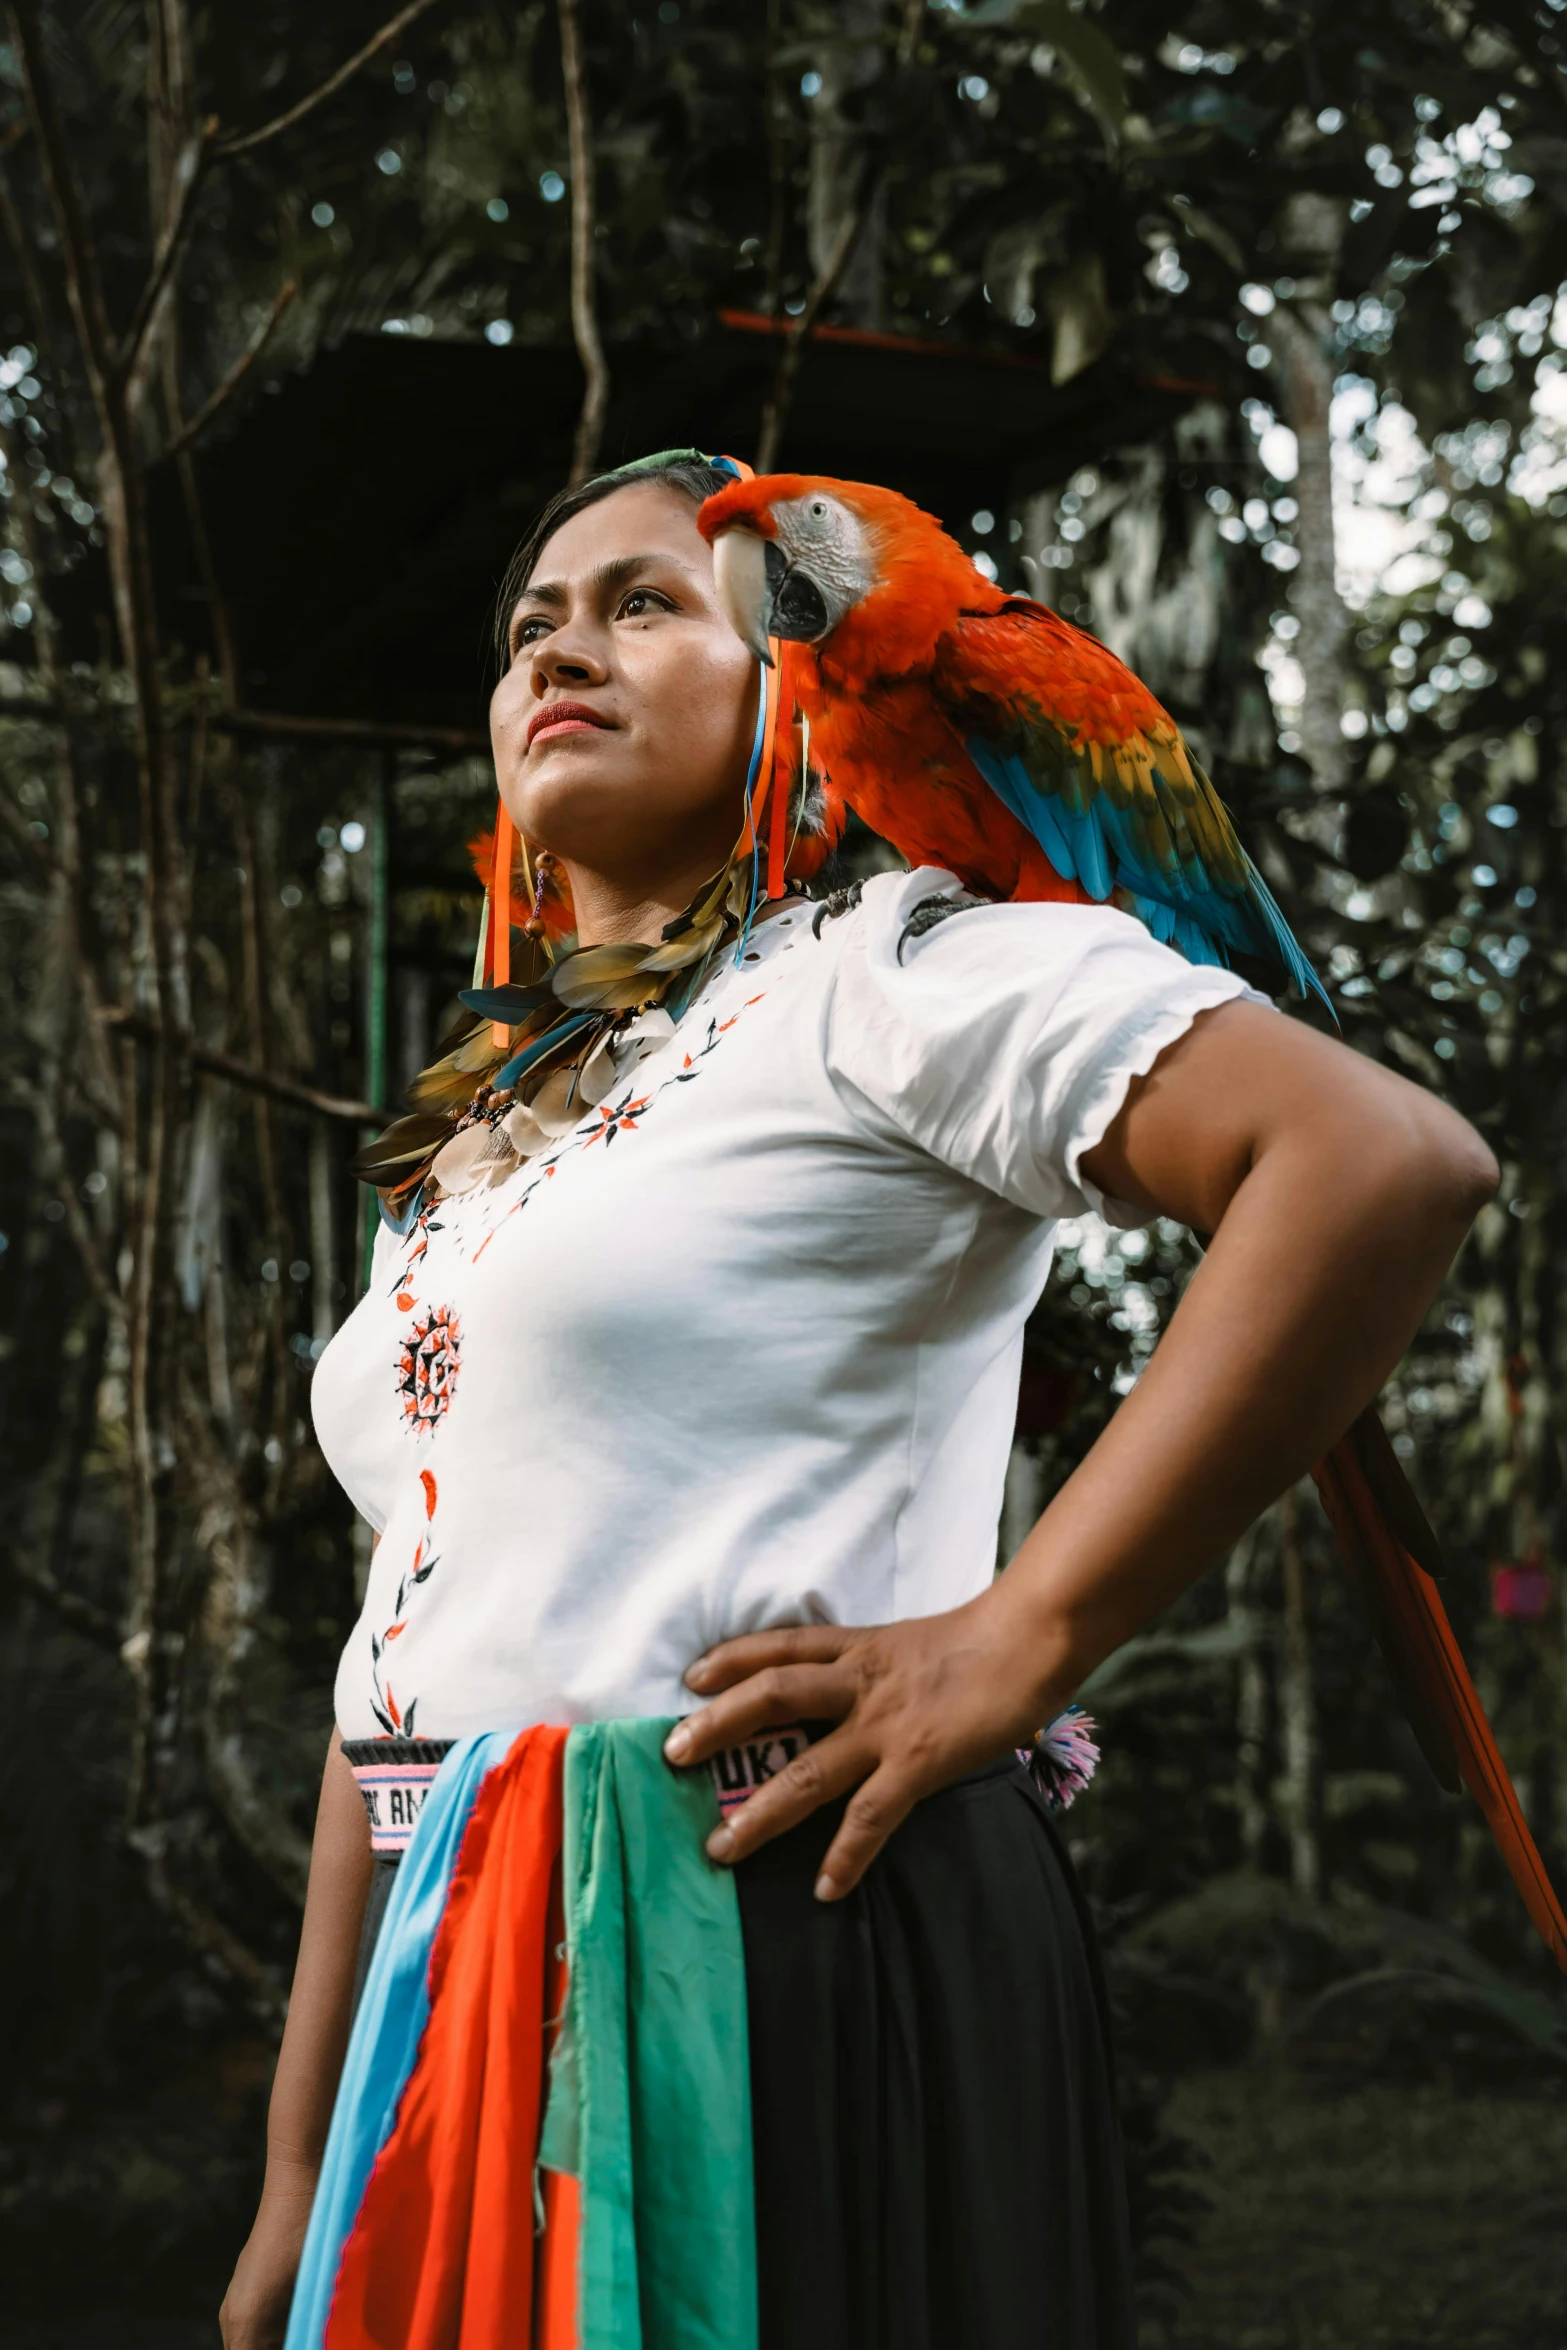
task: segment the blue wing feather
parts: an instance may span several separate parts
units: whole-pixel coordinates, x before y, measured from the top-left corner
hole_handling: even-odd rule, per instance
[[[458,991],[458,1001],[467,1009],[484,1018],[516,1025],[531,1012],[551,1000],[553,989],[548,982],[527,986],[515,984],[467,988]]]
[[[507,1091],[537,1060],[603,1018],[602,1013],[583,1011],[558,1022],[522,1047],[489,1081],[496,1093]]]
[[[1080,770],[1063,790],[1045,790],[1020,754],[975,734],[964,745],[982,778],[1032,835],[1063,879],[1078,881],[1091,897],[1103,902],[1118,888],[1125,891],[1154,936],[1198,963],[1228,967],[1232,951],[1278,962],[1302,994],[1315,992],[1331,1011],[1331,1002],[1253,862],[1237,848],[1242,884],[1225,886],[1204,866],[1179,805],[1168,795],[1157,795],[1171,852],[1169,862],[1155,862],[1146,845],[1147,822],[1131,803],[1120,805],[1103,789],[1081,789]]]

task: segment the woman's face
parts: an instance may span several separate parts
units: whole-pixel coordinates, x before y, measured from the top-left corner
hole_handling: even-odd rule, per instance
[[[649,893],[690,873],[692,889],[724,863],[737,838],[756,713],[757,667],[716,601],[711,552],[697,531],[694,504],[677,492],[649,481],[617,490],[563,523],[547,542],[509,621],[510,665],[491,698],[491,731],[499,788],[510,815],[528,840],[575,867],[630,880]]]

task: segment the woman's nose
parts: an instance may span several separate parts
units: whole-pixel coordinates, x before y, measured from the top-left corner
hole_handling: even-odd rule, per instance
[[[535,693],[541,697],[553,687],[604,684],[608,667],[587,638],[563,625],[537,644],[532,657],[532,680]]]

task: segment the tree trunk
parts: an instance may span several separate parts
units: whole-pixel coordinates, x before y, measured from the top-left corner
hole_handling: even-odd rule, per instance
[[[1283,1754],[1283,1792],[1293,1883],[1301,1893],[1315,1899],[1320,1891],[1320,1853],[1317,1830],[1317,1786],[1318,1764],[1317,1713],[1309,1619],[1309,1572],[1300,1540],[1299,1488],[1292,1488],[1277,1505],[1282,1574],[1282,1636],[1279,1664],[1279,1699]]]
[[[190,1080],[186,852],[178,819],[174,758],[164,713],[162,666],[137,394],[147,381],[142,363],[127,364],[110,325],[96,245],[58,104],[34,0],[12,0],[10,19],[42,179],[57,232],[73,326],[98,428],[97,483],[116,632],[132,691],[138,790],[138,839],[143,895],[138,975],[158,1031],[125,1095],[129,1278],[126,1293],[130,1569],[125,1658],[137,1690],[128,1811],[136,1824],[157,1816],[160,1783],[172,1777],[180,1716],[186,1636],[170,1602],[177,1316],[171,1313],[174,1228]],[[153,220],[154,248],[169,223]]]
[[[1300,726],[1302,750],[1321,794],[1340,793],[1347,782],[1348,764],[1341,722],[1344,700],[1347,615],[1337,588],[1330,415],[1334,381],[1328,306],[1335,292],[1346,216],[1340,199],[1309,193],[1295,197],[1280,215],[1280,245],[1297,274],[1298,292],[1292,303],[1281,303],[1267,321],[1283,415],[1296,436],[1298,452],[1296,543],[1301,557],[1288,589],[1288,603],[1301,624],[1294,648],[1306,681]]]
[[[324,1121],[316,1120],[311,1126],[309,1168],[310,1236],[312,1279],[312,1341],[318,1352],[331,1340],[336,1324],[337,1247],[333,1197],[335,1172],[334,1155],[330,1134]]]
[[[817,55],[822,87],[812,103],[808,221],[809,247],[813,271],[818,276],[828,265],[844,218],[859,199],[869,162],[861,129],[855,118],[855,102],[884,71],[885,10],[881,0],[841,0],[835,15],[835,38]],[[837,304],[847,322],[878,332],[884,325],[882,251],[885,216],[884,190],[878,181],[862,227],[837,281]]]
[[[1268,1817],[1264,1783],[1265,1747],[1268,1718],[1268,1697],[1262,1617],[1252,1598],[1259,1566],[1259,1532],[1255,1527],[1233,1548],[1225,1571],[1229,1619],[1244,1641],[1239,1660],[1236,1715],[1237,1749],[1236,1800],[1242,1848],[1248,1868],[1260,1872],[1264,1862]]]
[[[268,1604],[267,1580],[257,1558],[248,1503],[227,1460],[209,1453],[203,1469],[207,1490],[199,1541],[209,1568],[202,1626],[207,1665],[207,1682],[201,1724],[208,1783],[232,1831],[286,1897],[302,1907],[308,1874],[310,1845],[253,1775],[244,1738],[244,1672]]]
[[[574,487],[588,479],[595,470],[608,407],[609,371],[602,344],[597,309],[595,159],[577,0],[557,0],[566,106],[571,184],[571,314],[574,338],[584,374],[584,395],[575,438],[570,481]]]
[[[999,1532],[999,1564],[1004,1567],[1010,1562],[1039,1519],[1043,1506],[1043,1477],[1040,1464],[1033,1450],[1021,1440],[1014,1440],[1007,1467]]]

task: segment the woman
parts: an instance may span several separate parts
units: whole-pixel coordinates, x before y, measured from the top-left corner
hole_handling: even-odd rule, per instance
[[[227,2350],[280,2342],[351,2020],[375,1861],[349,1752],[388,1733],[443,1742],[505,1726],[683,1715],[665,1750],[680,1769],[752,1752],[754,1791],[712,1826],[706,1850],[737,1882],[749,2020],[759,2334],[765,2350],[1120,2348],[1131,2340],[1124,2221],[1096,1968],[1066,1863],[1015,1759],[1097,1663],[1169,1602],[1339,1435],[1396,1364],[1497,1172],[1481,1140],[1441,1103],[1272,1009],[1226,972],[1190,968],[1119,912],[1071,905],[984,906],[917,923],[950,877],[883,875],[826,921],[785,893],[750,914],[751,859],[735,860],[757,718],[756,664],[725,619],[695,512],[725,476],[681,460],[609,476],[555,503],[512,574],[491,730],[504,809],[536,859],[533,934],[569,917],[597,972],[632,972],[608,1023],[552,1027],[543,1083],[514,1022],[447,1060],[425,1100],[501,1078],[427,1165],[440,1124],[413,1132],[416,1221],[382,1232],[371,1288],[321,1362],[315,1408],[327,1458],[381,1536],[362,1619],[344,1652],[292,2004],[273,2091],[263,2203],[222,2311]],[[1213,1241],[1150,1367],[1001,1578],[991,1575],[1023,1324],[1047,1271],[1053,1219],[1087,1208],[1182,1221]],[[395,1148],[379,1168],[396,1203],[411,1192]]]

